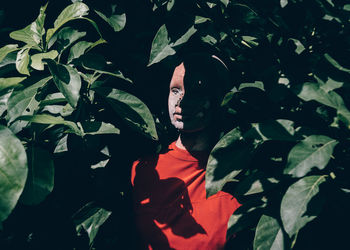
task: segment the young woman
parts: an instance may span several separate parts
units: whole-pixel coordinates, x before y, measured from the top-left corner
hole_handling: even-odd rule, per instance
[[[169,113],[171,122],[179,132],[178,139],[162,152],[139,160],[133,163],[131,181],[133,186],[134,204],[137,226],[145,245],[150,249],[224,249],[226,238],[227,223],[230,216],[240,205],[232,195],[221,191],[207,199],[205,189],[205,170],[209,154],[218,139],[217,123],[218,119],[218,110],[228,78],[228,70],[221,60],[214,56],[203,54],[192,54],[184,58],[182,63],[175,68],[170,84],[168,103]]]

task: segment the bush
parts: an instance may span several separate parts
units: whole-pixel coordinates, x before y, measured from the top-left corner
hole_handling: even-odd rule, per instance
[[[166,96],[167,82],[178,55],[189,52],[208,51],[221,57],[230,69],[232,84],[221,105],[224,112],[223,136],[211,152],[207,166],[206,187],[208,197],[221,190],[232,193],[243,205],[231,216],[228,226],[228,248],[239,249],[324,249],[342,247],[347,237],[341,227],[348,220],[349,196],[349,136],[350,120],[348,87],[350,68],[349,61],[349,4],[342,0],[220,1],[150,0],[137,7],[127,1],[107,2],[76,2],[67,6],[48,26],[45,21],[47,5],[41,7],[39,15],[33,23],[23,29],[11,32],[10,37],[18,43],[5,44],[0,50],[0,163],[1,177],[0,220],[3,224],[1,243],[9,247],[85,249],[89,248],[106,249],[132,243],[132,219],[129,215],[129,167],[132,160],[169,142],[174,134],[167,120],[166,102],[157,96]],[[53,240],[61,242],[52,245]]]

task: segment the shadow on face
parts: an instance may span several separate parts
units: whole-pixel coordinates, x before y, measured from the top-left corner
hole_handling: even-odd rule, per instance
[[[168,104],[170,118],[171,122],[175,128],[182,132],[195,132],[200,131],[210,126],[215,120],[215,112],[219,105],[222,97],[219,92],[223,92],[221,88],[222,82],[219,77],[215,63],[216,59],[209,55],[199,56],[196,55],[186,60],[175,68],[170,82]]]

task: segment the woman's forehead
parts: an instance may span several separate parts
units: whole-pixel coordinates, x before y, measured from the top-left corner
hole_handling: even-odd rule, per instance
[[[202,88],[203,86],[208,85],[203,83],[206,82],[206,74],[203,72],[198,71],[198,69],[186,69],[183,62],[181,64],[177,66],[174,70],[170,84],[171,85],[177,84],[184,85],[186,86],[184,87],[195,87],[197,86]]]

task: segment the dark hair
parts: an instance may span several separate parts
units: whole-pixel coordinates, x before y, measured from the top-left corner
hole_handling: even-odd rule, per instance
[[[198,72],[202,76],[204,81],[208,84],[210,91],[217,101],[221,102],[224,96],[229,89],[230,83],[230,76],[229,71],[223,61],[216,56],[211,54],[203,53],[192,53],[185,55],[182,59],[186,72]],[[186,73],[185,78],[186,80]]]

